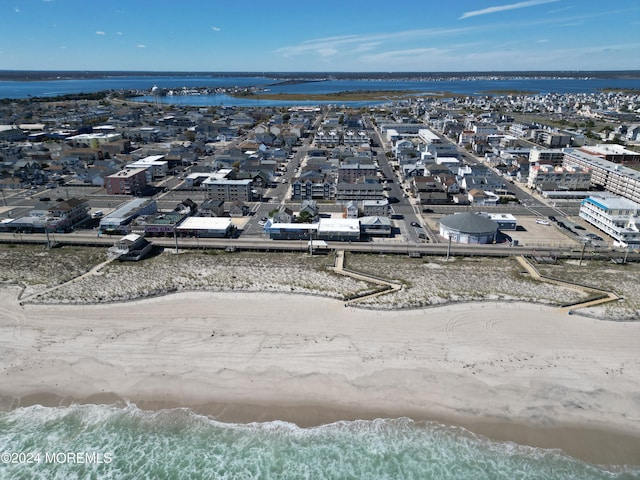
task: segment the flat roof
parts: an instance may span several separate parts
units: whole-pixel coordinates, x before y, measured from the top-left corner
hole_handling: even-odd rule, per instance
[[[360,232],[360,223],[359,219],[327,218],[321,218],[318,225],[318,231],[322,231],[327,232],[327,231],[352,232]]]
[[[176,230],[218,230],[225,231],[230,227],[232,223],[230,218],[222,217],[187,217]]]
[[[114,174],[108,176],[105,178],[128,178],[140,173],[141,172],[145,172],[147,168],[129,168],[125,167],[125,169],[121,170],[118,172]]]
[[[141,235],[133,233],[130,233],[120,239],[120,242],[129,242],[134,243],[139,239],[141,238]]]
[[[213,178],[211,177],[202,182],[203,184],[212,185],[249,185],[252,181],[251,179],[237,180],[231,180],[223,178]]]
[[[591,195],[585,200],[590,201],[606,210],[614,209],[625,210],[633,210],[640,211],[640,204],[632,201],[624,197],[610,195]]]
[[[312,224],[304,223],[286,223],[272,223],[268,227],[269,230],[318,230],[318,223],[310,223]]]
[[[498,221],[516,221],[516,217],[515,216],[511,214],[495,213],[489,213],[488,215],[491,220]]]
[[[596,167],[604,170],[608,172],[633,178],[637,180],[640,179],[640,171],[635,170],[626,166],[609,161],[595,155],[590,154],[575,148],[567,148],[562,150],[569,158],[565,157],[564,161],[570,162],[573,157],[589,163],[591,168]]]
[[[155,200],[146,198],[137,198],[117,207],[114,211],[103,217],[102,222],[108,223],[114,220],[120,220],[129,217],[132,213],[141,208],[151,203],[155,203]]]

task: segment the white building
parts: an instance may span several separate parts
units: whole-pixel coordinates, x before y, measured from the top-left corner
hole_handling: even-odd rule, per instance
[[[168,172],[168,161],[164,160],[164,155],[155,155],[151,156],[148,156],[137,161],[127,165],[128,168],[142,168],[147,170],[147,182],[150,183],[156,178],[160,178],[166,176]]]
[[[530,167],[527,186],[532,189],[541,190],[588,190],[590,185],[591,177],[591,171],[587,168],[576,166],[556,166],[545,164],[540,165],[534,165]]]
[[[72,142],[77,145],[85,146],[94,149],[99,149],[102,145],[122,139],[122,135],[118,133],[90,133],[88,134],[80,134],[69,137],[65,140]]]
[[[597,194],[589,197],[582,201],[579,216],[614,239],[614,245],[636,249],[640,248],[640,204],[621,197],[608,194]]]
[[[225,237],[229,236],[232,230],[232,222],[230,218],[224,217],[187,217],[176,229],[179,234],[188,236],[191,235],[199,237]]]
[[[564,158],[564,153],[562,149],[542,149],[534,148],[529,151],[529,160],[531,164],[542,162],[548,162],[554,165],[562,165]]]

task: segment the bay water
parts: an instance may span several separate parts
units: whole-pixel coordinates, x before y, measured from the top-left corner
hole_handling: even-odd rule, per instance
[[[326,94],[350,91],[384,91],[401,90],[425,93],[449,92],[466,95],[478,95],[494,91],[513,91],[567,94],[594,93],[607,89],[640,89],[640,82],[637,78],[575,77],[564,78],[558,77],[456,77],[445,79],[409,79],[400,77],[392,79],[367,79],[365,72],[361,79],[341,79],[328,76],[320,81],[284,82],[280,79],[267,76],[233,76],[227,77],[211,75],[154,75],[111,76],[96,78],[79,78],[27,81],[0,81],[0,99],[7,98],[49,97],[78,93],[89,93],[108,90],[137,90],[148,94],[137,99],[150,102],[156,100],[151,95],[152,86],[179,92],[184,88],[206,88],[259,87],[269,93],[312,94]],[[272,100],[262,99],[259,95],[247,98],[212,93],[203,95],[176,95],[160,98],[163,103],[199,106],[260,106],[315,105],[334,102]],[[342,102],[348,105],[356,107],[382,102]]]

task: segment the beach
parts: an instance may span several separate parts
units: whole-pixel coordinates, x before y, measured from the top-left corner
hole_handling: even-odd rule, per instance
[[[462,426],[489,438],[546,448],[558,448],[587,462],[602,464],[640,464],[640,359],[636,356],[640,338],[640,323],[605,321],[568,314],[560,308],[517,302],[473,302],[421,309],[386,311],[357,309],[334,299],[278,293],[186,292],[133,301],[101,305],[19,305],[17,287],[0,288],[0,400],[3,411],[36,404],[51,406],[78,403],[132,403],[142,409],[186,407],[224,422],[289,421],[303,427],[343,420],[406,417]]]

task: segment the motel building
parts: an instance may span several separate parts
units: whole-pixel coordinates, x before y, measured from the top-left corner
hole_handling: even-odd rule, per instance
[[[598,194],[589,197],[582,201],[579,214],[580,217],[614,239],[614,246],[633,249],[640,249],[640,204],[623,197],[616,196],[611,194]]]

